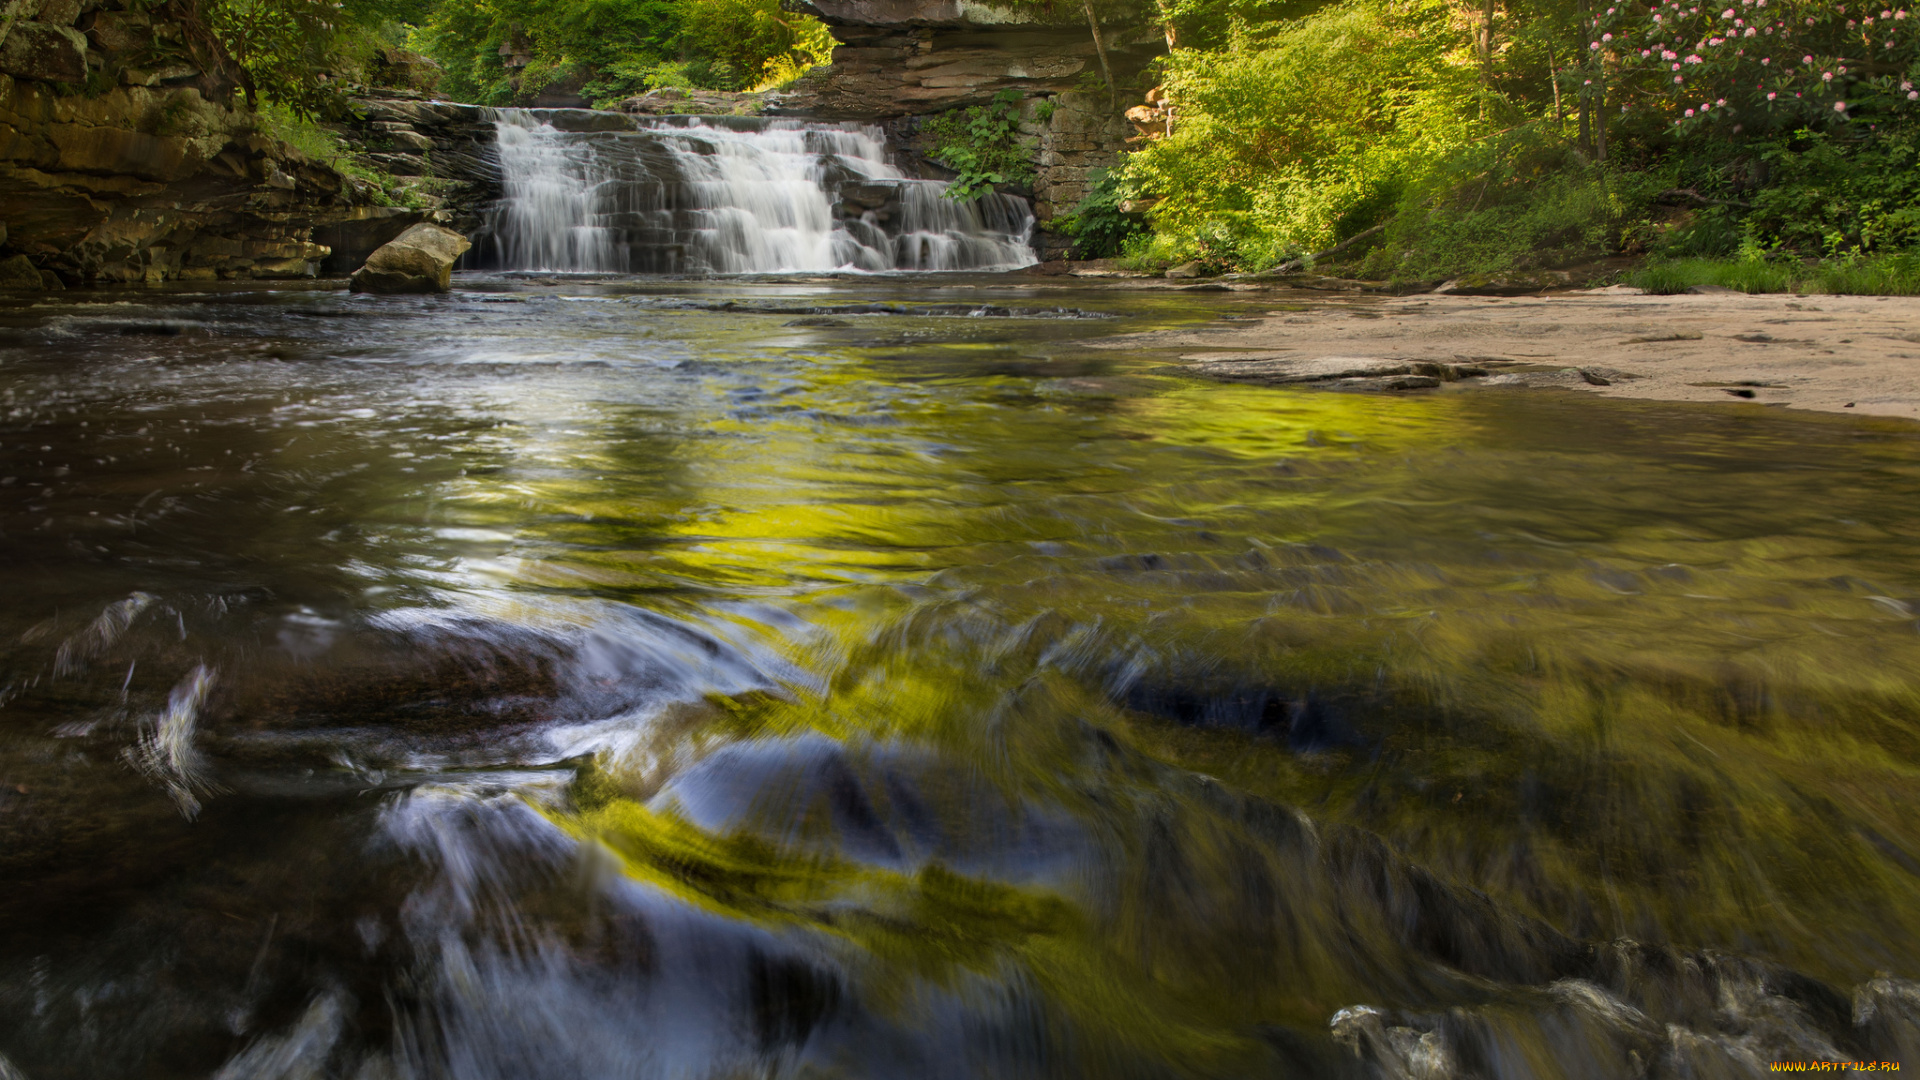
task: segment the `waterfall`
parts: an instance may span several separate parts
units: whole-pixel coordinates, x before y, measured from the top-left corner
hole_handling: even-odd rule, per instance
[[[994,192],[966,202],[948,198],[946,183],[909,178],[887,161],[879,127],[751,117],[641,117],[583,110],[497,110],[495,116],[504,193],[478,237],[471,264],[495,269],[640,273],[766,273],[847,270],[1005,270],[1036,262],[1028,242],[1034,220],[1026,200]]]

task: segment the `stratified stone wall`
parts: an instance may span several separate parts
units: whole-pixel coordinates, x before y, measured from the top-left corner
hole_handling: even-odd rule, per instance
[[[1102,94],[1066,93],[1052,97],[1052,114],[1044,124],[1031,119],[1022,128],[1036,140],[1036,176],[1034,184],[1035,217],[1043,223],[1072,210],[1091,188],[1093,172],[1115,167],[1133,130]],[[1029,103],[1025,115],[1036,117],[1035,103]]]
[[[883,122],[906,170],[927,177],[950,175],[930,161],[920,119],[930,115],[988,102],[1007,89],[1022,95],[1023,134],[1033,147],[1037,172],[1031,194],[1040,222],[1071,211],[1091,186],[1090,173],[1117,164],[1134,129],[1124,120],[1124,110],[1142,99],[1141,73],[1149,61],[1164,52],[1164,38],[1147,20],[1148,5],[1101,28],[1119,92],[1107,93],[1091,36],[1077,5],[1060,3],[1051,14],[1035,8],[1009,9],[963,0],[788,0],[788,7],[824,19],[838,42],[830,69],[802,79],[785,93],[768,98],[766,113]],[[1045,234],[1036,238],[1043,255],[1053,254]]]
[[[434,213],[456,217],[455,202],[490,197],[480,144],[491,147],[491,126],[474,110],[421,110],[417,118],[383,114],[360,125],[360,144],[374,164],[431,175],[427,162],[438,152],[441,184],[393,207],[378,185],[344,173],[268,135],[227,76],[166,5],[134,0],[21,0],[20,17],[0,45],[0,261],[27,261],[49,286],[222,278],[298,278],[354,267],[332,265]]]

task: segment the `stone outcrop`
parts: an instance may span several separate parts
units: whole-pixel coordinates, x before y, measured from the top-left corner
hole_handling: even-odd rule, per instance
[[[479,228],[485,208],[500,195],[500,178],[495,145],[495,126],[486,108],[432,100],[417,92],[386,90],[379,96],[353,99],[358,118],[335,128],[358,162],[389,177],[388,196],[398,206],[370,208],[317,221],[313,239],[333,249],[321,265],[322,273],[345,274],[362,264],[373,251],[416,223],[431,220],[470,235]]]
[[[1066,93],[1103,78],[1094,39],[1078,5],[1064,3],[1047,8],[1004,8],[963,0],[787,0],[788,8],[822,19],[838,42],[830,68],[801,79],[768,106],[769,112],[794,111],[827,118],[872,119],[937,112],[987,101],[1008,88],[1027,96]],[[1149,26],[1145,6],[1101,28],[1116,85],[1123,93],[1150,59],[1164,51],[1164,37]]]
[[[619,111],[640,115],[758,115],[767,96],[761,93],[672,88],[663,87],[621,101],[614,107]]]
[[[823,19],[838,43],[829,69],[806,76],[784,92],[767,96],[765,113],[883,122],[901,165],[914,175],[943,179],[952,175],[931,159],[924,121],[929,116],[990,101],[1008,89],[1022,96],[1022,137],[1032,148],[1036,173],[1029,195],[1040,223],[1071,211],[1091,187],[1093,173],[1116,165],[1134,131],[1123,113],[1146,93],[1141,74],[1148,62],[1165,51],[1164,36],[1148,22],[1146,5],[1116,16],[1109,7],[1101,32],[1114,82],[1111,92],[1105,84],[1093,37],[1078,5],[1011,9],[962,0],[787,0],[788,7]],[[1035,237],[1043,259],[1056,254],[1066,241],[1043,232]]]
[[[401,91],[396,102],[361,101],[365,117],[342,128],[362,164],[398,179],[351,167],[346,158],[318,159],[280,140],[242,100],[231,77],[170,3],[147,0],[18,0],[19,17],[0,44],[0,259],[22,256],[48,279],[70,284],[226,278],[296,278],[345,272],[411,225],[434,216],[457,224],[497,192],[490,121],[476,108],[431,105]],[[398,52],[382,59],[389,67],[416,63]]]
[[[435,224],[414,224],[393,240],[379,247],[351,277],[351,291],[388,294],[407,293],[445,293],[450,291],[452,267],[472,244],[459,233]]]

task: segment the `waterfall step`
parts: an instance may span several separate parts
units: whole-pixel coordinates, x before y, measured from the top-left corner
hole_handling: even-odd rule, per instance
[[[503,193],[479,234],[468,264],[489,269],[619,273],[720,274],[836,271],[994,271],[1034,265],[1032,212],[1025,199],[993,192],[965,202],[949,198],[945,182],[909,178],[887,161],[884,136],[878,126],[739,116],[638,116],[588,110],[501,110],[494,110]]]

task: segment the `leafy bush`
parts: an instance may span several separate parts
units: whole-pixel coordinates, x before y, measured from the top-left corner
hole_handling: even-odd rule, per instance
[[[1563,141],[1530,127],[1462,148],[1406,184],[1381,241],[1370,253],[1360,273],[1403,280],[1436,280],[1468,273],[1493,273],[1512,268],[1549,267],[1616,253],[1647,229],[1655,195],[1671,186],[1671,177],[1662,171],[1631,171],[1588,163]]]
[[[344,112],[344,101],[326,76],[364,56],[381,29],[424,14],[427,0],[207,0],[196,9],[207,30],[246,75],[244,85],[250,102],[262,96],[302,115],[338,116]]]
[[[1892,255],[1843,257],[1809,265],[1796,261],[1771,261],[1759,256],[1750,248],[1743,257],[1732,259],[1686,259],[1652,263],[1628,276],[1631,284],[1656,294],[1677,294],[1697,285],[1711,285],[1751,293],[1801,292],[1858,295],[1920,295],[1920,256],[1908,253]]]
[[[1347,0],[1303,19],[1280,24],[1263,35],[1241,28],[1224,52],[1176,51],[1168,62],[1166,89],[1179,108],[1174,133],[1128,158],[1124,171],[1128,184],[1160,199],[1151,213],[1156,232],[1153,256],[1168,261],[1191,258],[1257,270],[1374,225],[1426,168],[1489,129],[1474,71],[1449,59],[1464,42],[1439,0]]]
[[[1095,170],[1091,175],[1092,185],[1088,193],[1069,214],[1056,216],[1049,225],[1053,232],[1073,238],[1072,256],[1082,259],[1110,258],[1122,254],[1129,240],[1145,232],[1144,215],[1122,208],[1128,202],[1130,193],[1113,170]]]
[[[774,0],[442,0],[411,39],[410,45],[441,62],[447,70],[446,91],[463,100],[503,105],[525,100],[561,78],[581,78],[585,97],[605,101],[667,85],[736,90],[786,80],[829,57],[833,42],[820,20],[783,11]],[[531,58],[523,69],[508,68],[499,52],[504,45]]]
[[[1657,4],[1619,3],[1595,20],[1587,50],[1604,60],[1618,100],[1688,134],[1722,134],[1802,127],[1823,127],[1912,115],[1920,109],[1920,92],[1913,85],[1920,62],[1920,23],[1904,8],[1882,8],[1876,3],[1834,4],[1826,0],[1726,0],[1704,5],[1698,0],[1662,0]]]
[[[961,200],[972,199],[1000,185],[1026,186],[1032,182],[1034,171],[1030,148],[1021,140],[1020,127],[1021,92],[1012,89],[1000,91],[988,104],[943,113],[926,120],[924,130],[932,141],[931,157],[959,174],[948,189],[948,197]]]

